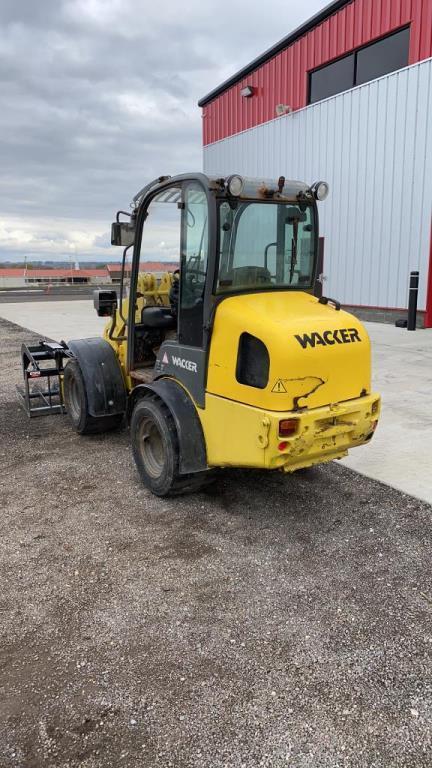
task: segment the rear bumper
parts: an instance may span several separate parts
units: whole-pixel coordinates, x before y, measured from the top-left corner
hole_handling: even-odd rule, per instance
[[[292,472],[302,468],[344,457],[350,449],[368,443],[372,438],[380,416],[380,397],[376,393],[369,396],[299,413],[267,413],[265,419],[267,430],[267,444],[264,452],[265,466],[270,469],[282,469],[287,472]],[[297,419],[299,425],[294,435],[288,438],[279,436],[279,422],[284,419]]]

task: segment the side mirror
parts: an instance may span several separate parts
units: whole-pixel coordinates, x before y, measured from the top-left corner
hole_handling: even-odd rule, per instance
[[[94,300],[94,307],[99,317],[112,317],[117,309],[117,294],[115,290],[96,289],[93,294]]]
[[[135,227],[134,223],[126,222],[113,222],[111,230],[111,245],[115,246],[128,247],[134,243],[135,235]]]

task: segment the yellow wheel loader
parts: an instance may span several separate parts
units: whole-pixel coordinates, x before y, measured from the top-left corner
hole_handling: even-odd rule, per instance
[[[297,181],[248,179],[235,174],[224,179],[198,174],[158,177],[134,197],[131,213],[119,212],[112,227],[112,244],[123,246],[122,278],[118,290],[100,290],[95,293],[95,307],[99,315],[109,318],[103,337],[23,348],[24,398],[28,412],[66,411],[74,429],[81,434],[108,431],[129,421],[133,453],[142,482],[156,495],[163,496],[193,490],[208,482],[217,467],[243,467],[290,472],[344,457],[349,449],[370,442],[379,421],[380,397],[371,391],[371,351],[367,331],[356,318],[342,310],[338,301],[314,295],[317,281],[318,231],[317,202],[326,198],[329,186],[322,181],[311,186]],[[145,272],[146,261],[178,260],[179,270],[156,277]],[[60,383],[54,388],[31,390],[32,380],[57,375]]]

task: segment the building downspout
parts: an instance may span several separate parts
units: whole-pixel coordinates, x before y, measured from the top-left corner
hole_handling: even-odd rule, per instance
[[[427,287],[426,302],[425,328],[432,328],[432,220],[431,223],[430,249],[429,264],[429,270]]]

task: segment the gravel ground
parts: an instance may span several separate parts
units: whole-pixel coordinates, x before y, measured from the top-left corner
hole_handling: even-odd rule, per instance
[[[0,766],[79,768],[215,768],[389,766],[432,766],[432,661],[431,507],[356,474],[336,463],[291,477],[267,473],[225,472],[212,492],[170,501],[155,499],[138,483],[126,433],[79,439],[61,416],[29,421],[17,405],[13,388],[20,378],[19,346],[33,334],[0,320],[0,448],[2,471],[0,478],[1,535],[0,542]]]

